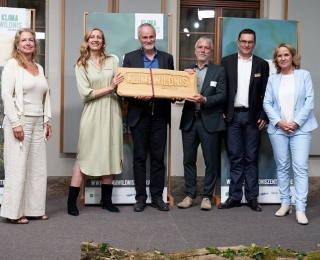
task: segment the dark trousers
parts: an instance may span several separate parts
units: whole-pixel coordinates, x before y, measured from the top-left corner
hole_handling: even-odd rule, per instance
[[[229,197],[236,200],[241,200],[243,195],[243,191],[242,189],[243,183],[245,180],[245,197],[247,201],[253,198],[257,198],[259,194],[258,173],[258,152],[260,143],[261,133],[258,127],[252,125],[249,120],[249,111],[241,112],[236,112],[235,110],[233,120],[227,124],[226,136],[227,140],[227,148],[230,165],[230,174]]]
[[[163,193],[165,178],[165,172],[164,156],[167,139],[167,124],[164,115],[157,113],[151,116],[151,111],[145,108],[135,127],[131,128],[132,136],[134,145],[133,154],[134,175],[136,194],[136,200],[147,200],[146,185],[146,163],[148,152],[150,153],[150,182],[149,187],[152,199],[161,198]]]
[[[194,199],[197,195],[197,169],[196,165],[197,157],[197,153],[199,144],[201,144],[204,160],[206,168],[205,170],[204,189],[202,194],[202,198],[208,198],[211,200],[217,175],[220,167],[219,166],[220,161],[219,159],[220,153],[219,136],[219,132],[215,132],[211,133],[206,130],[202,122],[201,117],[195,117],[194,121],[190,129],[186,131],[182,131],[183,153],[184,175],[186,192],[187,196],[188,196]]]

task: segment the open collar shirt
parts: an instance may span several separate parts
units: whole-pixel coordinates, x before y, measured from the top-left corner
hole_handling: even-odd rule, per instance
[[[237,93],[235,97],[234,107],[249,107],[249,89],[250,81],[252,66],[252,60],[253,56],[252,56],[248,59],[244,59],[238,54],[238,80]]]

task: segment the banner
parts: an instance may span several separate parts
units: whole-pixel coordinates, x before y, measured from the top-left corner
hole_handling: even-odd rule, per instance
[[[156,48],[163,51],[168,51],[168,15],[160,14],[132,14],[98,13],[88,13],[86,20],[86,31],[92,28],[100,28],[104,33],[106,38],[107,44],[106,50],[108,55],[111,55],[117,58],[119,62],[119,66],[122,66],[124,54],[138,49],[142,46],[138,40],[137,29],[142,23],[150,23],[156,28]],[[114,187],[112,201],[117,204],[124,203],[122,204],[136,203],[133,173],[133,144],[130,129],[126,123],[127,103],[120,99],[118,100],[121,104],[123,117],[124,157],[124,169],[122,174],[116,175],[113,181]],[[101,193],[101,180],[93,180],[87,179],[85,187],[85,204],[96,204],[100,203]],[[146,182],[148,198],[147,203],[151,203],[151,199],[148,188],[150,180],[149,174],[150,170],[149,157],[147,160],[147,178]],[[163,194],[163,200],[167,202],[167,187],[165,187]],[[167,151],[165,157],[167,159]]]
[[[253,51],[254,54],[268,61],[270,68],[270,75],[276,72],[272,59],[274,48],[279,44],[284,42],[288,43],[297,48],[298,32],[297,21],[279,20],[250,19],[246,18],[226,18],[224,17],[222,21],[222,49],[221,57],[223,57],[238,52],[237,42],[238,36],[240,31],[246,28],[250,28],[256,32],[256,45]],[[276,168],[274,160],[273,153],[266,128],[261,131],[261,140],[259,152],[259,203],[280,203],[280,197],[277,184],[277,179]],[[224,144],[222,146],[221,169],[221,201],[223,202],[228,198],[229,194],[228,195],[230,180],[230,166]],[[294,196],[293,175],[291,170],[291,178],[292,204],[295,201]],[[244,195],[242,201],[242,202],[246,202]]]
[[[30,10],[19,8],[14,8],[0,7],[0,62],[0,96],[1,94],[1,77],[3,68],[6,62],[10,57],[13,44],[14,36],[18,29],[26,27],[30,27],[30,14],[29,16]],[[4,142],[3,129],[4,109],[2,100],[0,97],[0,205],[2,202],[3,188],[5,176],[4,168],[3,155],[3,146]]]
[[[13,40],[14,35],[17,30],[26,26],[26,9],[14,8],[0,7],[0,46],[1,50],[0,55],[0,66],[4,66],[6,60],[10,58],[11,51]]]

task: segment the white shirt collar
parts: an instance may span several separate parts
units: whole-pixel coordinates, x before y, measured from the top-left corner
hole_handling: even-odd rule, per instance
[[[245,59],[243,59],[239,53],[238,51],[238,59],[244,60],[244,61],[248,61],[253,59],[253,54],[251,54],[250,58],[245,60]]]

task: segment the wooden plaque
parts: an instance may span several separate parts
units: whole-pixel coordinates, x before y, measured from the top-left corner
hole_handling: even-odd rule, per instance
[[[154,97],[159,98],[179,98],[184,99],[192,96],[197,93],[197,77],[196,73],[191,75],[188,73],[183,71],[179,71],[162,69],[155,69],[141,68],[129,68],[119,67],[116,71],[124,75],[124,81],[118,85],[117,91],[118,95],[127,97],[144,96],[153,96],[152,83],[153,80]]]

